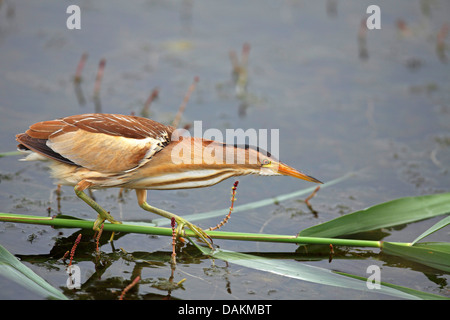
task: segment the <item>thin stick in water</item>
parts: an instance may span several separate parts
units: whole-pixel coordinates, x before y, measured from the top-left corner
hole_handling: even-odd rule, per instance
[[[157,98],[159,94],[159,90],[158,88],[154,88],[149,96],[146,101],[144,105],[144,107],[142,111],[142,115],[145,117],[148,117],[151,103]]]
[[[81,75],[85,65],[88,55],[87,53],[83,53],[78,64],[74,78],[74,81],[78,83],[81,82],[82,78],[82,76]]]
[[[188,90],[181,105],[180,106],[178,111],[172,123],[172,127],[173,125],[176,129],[178,126],[182,115],[189,100],[192,93],[195,89],[197,82],[198,84],[199,78],[197,75],[194,79],[194,80]]]
[[[105,60],[104,58],[100,60],[97,74],[96,79],[94,90],[94,96],[97,97],[98,97],[100,90],[102,80],[106,63],[106,58]]]
[[[320,189],[320,186],[317,186],[316,188],[304,201],[307,206],[311,207],[310,203],[309,202],[317,193]]]
[[[127,292],[137,284],[140,280],[140,276],[138,276],[131,282],[133,283],[131,283],[127,286],[125,288],[122,292],[119,298],[119,300],[123,300],[124,297]]]

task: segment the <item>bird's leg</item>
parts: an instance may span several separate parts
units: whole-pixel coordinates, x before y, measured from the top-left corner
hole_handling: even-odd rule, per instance
[[[136,193],[138,202],[140,207],[147,211],[151,212],[170,219],[174,218],[177,223],[177,230],[176,230],[178,237],[181,233],[185,226],[191,230],[200,238],[206,243],[208,244],[211,249],[213,249],[212,244],[212,240],[210,236],[202,229],[191,223],[185,219],[172,213],[152,206],[148,204],[146,199],[147,197],[147,190],[140,190],[136,189]]]
[[[112,223],[116,224],[120,224],[121,222],[116,220],[104,209],[96,202],[83,191],[88,188],[93,184],[82,179],[74,188],[75,192],[77,196],[85,202],[99,214],[94,224],[94,228],[93,229],[98,231],[102,223],[106,220]]]

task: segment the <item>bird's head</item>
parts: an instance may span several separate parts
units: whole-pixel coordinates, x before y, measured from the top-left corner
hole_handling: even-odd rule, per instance
[[[270,155],[265,155],[264,152],[255,151],[258,152],[259,159],[258,163],[260,167],[259,172],[260,175],[283,175],[290,176],[304,180],[317,183],[323,183],[315,178],[297,170],[292,167],[285,164],[279,161],[275,158]]]
[[[259,174],[262,175],[283,175],[290,176],[304,180],[317,183],[323,183],[315,178],[297,170],[283,163],[269,157],[264,157],[261,162],[261,166]]]
[[[246,154],[245,162],[248,164],[253,162],[255,164],[251,166],[255,173],[261,175],[283,175],[290,176],[304,180],[317,183],[323,183],[315,178],[297,170],[292,167],[285,164],[279,161],[278,159],[267,152],[258,148],[253,148],[246,146],[244,148],[240,147],[236,148],[239,150],[246,149],[245,155]],[[253,161],[250,159],[254,159]]]

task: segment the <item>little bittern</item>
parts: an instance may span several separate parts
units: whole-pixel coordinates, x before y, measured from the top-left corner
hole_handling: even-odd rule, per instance
[[[320,181],[279,162],[268,154],[253,148],[230,145],[206,139],[176,136],[174,127],[164,125],[146,118],[113,114],[82,114],[49,121],[44,121],[31,125],[27,131],[16,136],[19,150],[30,153],[24,160],[49,160],[52,174],[58,184],[74,186],[75,194],[100,214],[94,224],[94,229],[98,229],[102,222],[107,220],[113,223],[120,223],[83,191],[87,189],[118,187],[135,189],[139,205],[145,210],[155,213],[170,219],[175,218],[179,232],[186,226],[207,243],[209,238],[203,230],[184,219],[169,212],[153,207],[147,203],[147,189],[173,189],[194,188],[210,186],[230,177],[249,174],[272,175],[286,175],[317,183]]]

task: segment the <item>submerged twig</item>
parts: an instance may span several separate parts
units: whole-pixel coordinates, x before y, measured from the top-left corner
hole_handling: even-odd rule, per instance
[[[449,32],[449,26],[448,24],[444,24],[440,29],[437,36],[436,49],[437,54],[441,61],[441,62],[446,63],[447,61],[446,50],[447,46],[445,42],[445,38],[446,39]]]
[[[141,115],[144,117],[148,117],[149,115],[149,113],[150,107],[153,101],[157,98],[159,94],[159,90],[158,88],[154,88],[149,96],[146,101],[142,110]]]
[[[334,253],[334,249],[332,244],[330,244],[329,247],[330,251],[329,252],[329,263],[331,263],[333,258]]]
[[[311,212],[316,218],[318,215],[317,211],[313,209],[313,208],[309,201],[315,196],[320,189],[320,186],[317,186],[315,189],[304,201],[306,205]]]
[[[119,298],[119,300],[123,300],[124,297],[127,292],[137,284],[140,280],[140,276],[137,276],[129,285],[125,287],[125,288],[122,292]]]
[[[358,34],[358,38],[359,58],[362,60],[367,60],[369,56],[368,50],[367,47],[367,29],[366,20],[362,18],[359,28]]]
[[[62,195],[61,185],[59,184],[58,183],[57,188],[55,192],[57,196],[57,210],[58,214],[61,213],[61,193]]]
[[[235,51],[230,51],[229,54],[232,66],[232,74],[235,85],[236,92],[238,97],[243,97],[248,83],[248,59],[250,51],[250,43],[244,43],[242,49],[241,61],[240,62]]]
[[[99,95],[101,84],[103,78],[104,70],[106,63],[106,58],[105,60],[104,58],[100,60],[95,84],[94,89],[94,97],[98,97]]]
[[[177,128],[180,122],[181,118],[182,115],[189,100],[191,95],[195,88],[199,80],[199,78],[197,75],[194,79],[194,80],[188,90],[181,105],[180,106],[178,111],[172,123],[172,126],[176,128]]]
[[[82,79],[82,77],[81,75],[85,65],[88,55],[87,53],[83,53],[77,66],[76,72],[74,77],[74,81],[77,83],[80,83]]]
[[[304,201],[307,206],[311,207],[310,203],[309,202],[317,193],[320,189],[320,186],[317,186],[316,188]]]

